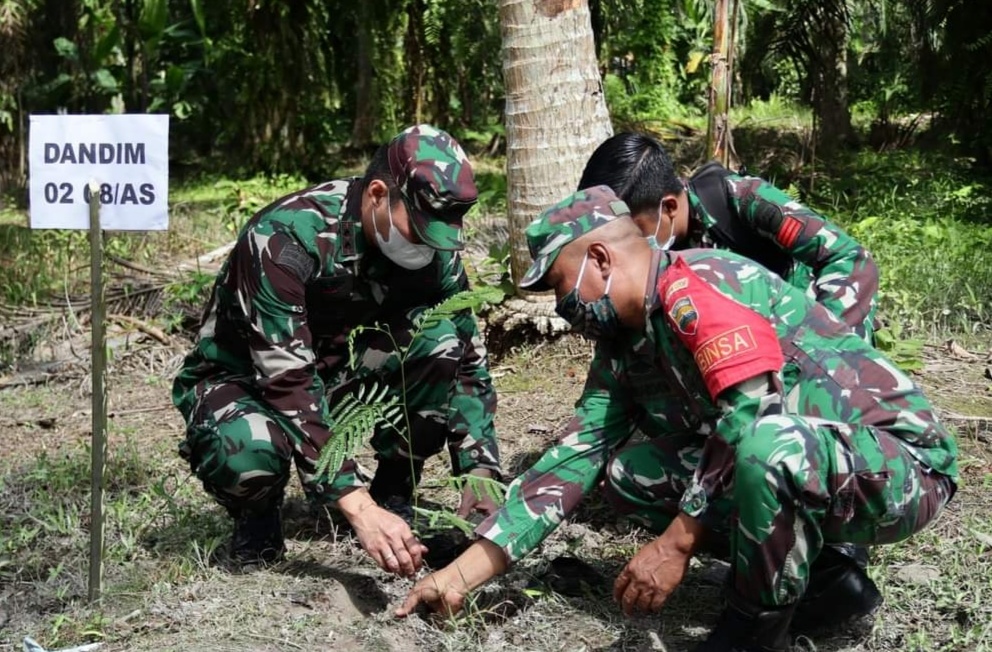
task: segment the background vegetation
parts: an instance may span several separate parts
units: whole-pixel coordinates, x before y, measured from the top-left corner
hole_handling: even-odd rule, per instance
[[[493,0],[372,0],[360,3],[260,0],[248,4],[226,0],[1,0],[0,15],[0,178],[6,191],[16,196],[25,183],[23,153],[26,117],[33,112],[169,112],[173,117],[173,163],[181,169],[302,173],[312,179],[334,173],[347,150],[363,151],[411,122],[430,121],[481,147],[499,133],[503,96],[497,3]],[[740,0],[735,31],[735,105],[772,98],[813,108],[823,129],[820,140],[878,147],[900,144],[900,131],[927,129],[936,144],[958,144],[985,165],[992,155],[988,113],[992,100],[992,7],[956,0]],[[702,0],[591,0],[592,28],[615,126],[669,128],[673,118],[699,115],[705,105],[713,3]],[[857,133],[851,122],[852,111],[868,119],[867,133]]]
[[[25,231],[27,117],[30,113],[141,111],[166,112],[172,115],[173,230],[168,234],[110,236],[110,252],[148,262],[201,252],[224,241],[251,212],[284,191],[316,180],[359,170],[373,146],[413,121],[430,121],[455,133],[480,163],[484,214],[504,210],[501,54],[496,0],[373,0],[334,7],[326,2],[161,0],[0,0],[0,207],[0,253],[3,300],[28,304],[71,291],[77,268],[85,271],[85,235]],[[770,178],[850,228],[874,252],[882,266],[885,317],[917,331],[980,329],[989,316],[989,170],[992,163],[992,5],[950,0],[740,0],[736,14],[732,70],[738,155],[751,171]],[[665,138],[686,169],[701,161],[694,137],[703,126],[711,44],[712,3],[701,0],[590,0],[592,27],[614,129],[645,129]]]

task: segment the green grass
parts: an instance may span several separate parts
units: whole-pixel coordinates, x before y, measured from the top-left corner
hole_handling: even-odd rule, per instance
[[[992,293],[992,175],[976,169],[971,160],[923,148],[910,148],[879,153],[867,148],[829,160],[814,158],[809,137],[811,113],[774,98],[732,111],[732,121],[737,150],[750,173],[766,178],[843,227],[872,253],[880,270],[881,318],[891,326],[897,337],[937,338],[982,335],[992,327],[992,311],[987,302]],[[695,141],[684,141],[672,149],[677,162],[691,169],[702,152]]]
[[[986,516],[970,515],[952,522],[946,514],[938,526],[915,535],[911,545],[882,546],[874,549],[871,574],[882,589],[887,608],[894,615],[892,627],[904,635],[901,649],[923,652],[938,650],[979,650],[992,648],[992,559],[989,555],[992,547],[980,537],[988,534],[992,524]],[[926,626],[928,622],[942,624],[939,636]],[[917,579],[912,578],[912,569],[921,569],[923,574]]]
[[[174,449],[183,429],[176,413],[122,415],[113,421],[106,477],[106,570],[103,601],[92,605],[85,602],[89,532],[89,451],[77,442],[88,438],[87,396],[56,385],[0,391],[0,412],[9,415],[58,415],[57,442],[38,455],[48,431],[24,425],[8,427],[9,448],[0,465],[0,607],[12,620],[0,633],[0,650],[19,648],[19,639],[28,634],[50,649],[103,640],[107,650],[252,650],[287,649],[462,650],[651,649],[648,636],[655,632],[670,650],[687,649],[709,631],[720,609],[720,585],[705,576],[711,562],[699,559],[661,616],[623,618],[607,592],[617,572],[649,535],[616,521],[615,513],[596,496],[526,559],[475,595],[470,610],[454,619],[394,621],[389,615],[411,585],[377,571],[353,542],[335,538],[326,518],[318,526],[301,501],[298,482],[291,481],[285,521],[289,552],[285,563],[251,575],[230,574],[210,559],[230,534],[230,519],[208,498]],[[885,650],[972,652],[992,649],[992,546],[978,534],[992,535],[992,454],[976,437],[961,434],[962,490],[934,527],[900,544],[875,548],[871,570],[887,599],[872,631],[854,639],[846,634],[815,640],[820,652],[873,652]],[[496,384],[501,396],[499,432],[506,463],[537,454],[570,415],[589,356],[588,346],[575,340],[517,349],[502,362]],[[604,595],[567,599],[541,584],[550,560],[565,553],[578,556],[602,574]],[[159,371],[132,370],[113,377],[111,391],[131,390],[129,403],[144,406],[168,401]],[[445,459],[431,459],[424,484],[440,486],[449,471]],[[904,579],[902,572],[910,565],[934,567],[937,575],[921,583]],[[965,411],[947,400],[960,390],[953,382],[934,395],[939,407]],[[457,491],[432,488],[430,500],[457,500]],[[988,398],[968,409],[968,414],[988,414]],[[574,364],[580,377],[569,383],[560,378]],[[549,432],[532,431],[531,424],[548,427]],[[981,378],[980,364],[968,372]]]
[[[742,107],[732,106],[730,113],[730,120],[735,130],[741,128],[751,128],[758,125],[773,126],[788,128],[810,128],[812,124],[812,113],[811,108],[797,105],[788,100],[773,94],[767,101],[761,100],[753,100],[747,105]]]
[[[90,456],[88,448],[81,446],[69,451],[51,454],[42,452],[35,459],[0,478],[0,583],[23,588],[9,603],[9,610],[47,614],[49,626],[43,637],[53,647],[88,640],[100,640],[105,637],[103,615],[99,608],[79,611],[87,592],[90,515]],[[198,487],[173,465],[151,460],[148,447],[130,439],[110,446],[105,471],[105,599],[116,603],[129,594],[153,591],[155,586],[180,579],[190,581],[209,565],[208,558],[219,543],[226,526],[215,512],[199,513],[206,501]]]
[[[992,178],[976,175],[970,168],[970,162],[937,154],[903,151],[880,154],[865,151],[851,157],[827,176],[817,179],[816,193],[809,202],[840,223],[873,254],[881,273],[880,303],[883,317],[904,327],[910,334],[934,338],[953,333],[978,333],[992,327],[992,312],[987,301],[992,292]]]

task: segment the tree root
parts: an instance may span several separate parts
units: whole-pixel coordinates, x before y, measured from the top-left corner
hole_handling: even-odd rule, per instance
[[[532,295],[525,297],[511,297],[485,315],[485,327],[486,345],[492,357],[498,359],[517,346],[555,339],[570,332],[570,325],[555,313],[555,303],[553,298],[545,295]]]

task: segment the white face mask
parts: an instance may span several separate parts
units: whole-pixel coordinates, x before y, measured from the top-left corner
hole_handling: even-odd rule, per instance
[[[672,224],[671,232],[668,240],[663,244],[659,244],[657,240],[658,232],[660,229],[661,221],[661,216],[659,215],[655,233],[647,238],[649,245],[654,249],[659,249],[666,252],[675,242],[674,224]]]
[[[379,248],[386,257],[404,269],[413,270],[421,269],[431,262],[435,254],[435,250],[426,244],[415,244],[406,239],[394,225],[391,214],[391,204],[387,195],[386,201],[389,224],[388,238],[384,239],[380,234],[375,223],[377,215],[373,205],[373,227],[375,231],[375,238]]]

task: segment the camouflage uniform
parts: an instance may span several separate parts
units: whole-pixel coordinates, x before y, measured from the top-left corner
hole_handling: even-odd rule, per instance
[[[180,450],[210,493],[233,511],[245,505],[263,505],[281,498],[293,458],[307,495],[331,502],[368,480],[367,474],[351,459],[329,477],[314,477],[316,459],[333,434],[328,428],[329,406],[362,383],[384,382],[406,403],[411,423],[410,443],[393,430],[377,432],[371,443],[381,458],[426,458],[448,445],[456,474],[482,467],[498,471],[499,461],[493,423],[496,399],[487,368],[486,351],[473,315],[464,313],[419,331],[401,369],[400,355],[386,334],[369,330],[356,337],[356,369],[349,368],[348,334],[359,325],[385,324],[401,349],[411,344],[414,319],[423,310],[469,287],[457,248],[461,247],[458,227],[426,218],[422,212],[442,208],[462,214],[473,204],[476,194],[471,168],[460,147],[445,133],[424,125],[407,130],[389,145],[389,163],[418,236],[437,251],[428,266],[412,271],[400,268],[367,242],[360,219],[362,179],[333,180],[283,197],[259,212],[245,225],[214,286],[197,342],[173,384],[173,401],[187,420],[187,434]],[[401,372],[405,376],[406,394],[402,394]]]
[[[814,211],[795,201],[782,191],[760,178],[731,174],[724,179],[731,211],[757,233],[767,238],[770,246],[776,246],[787,252],[793,260],[791,268],[784,276],[785,280],[834,313],[861,337],[870,342],[874,328],[879,282],[878,270],[870,254],[838,226]],[[687,186],[687,193],[691,207],[689,235],[674,248],[679,249],[720,247],[711,233],[718,220],[706,210],[698,196]]]
[[[606,470],[607,494],[622,510],[655,531],[662,531],[679,510],[704,522],[711,532],[729,536],[736,591],[761,605],[794,603],[804,592],[810,567],[824,543],[888,543],[906,538],[932,521],[953,494],[957,477],[956,444],[937,419],[921,390],[882,354],[873,349],[821,305],[750,260],[729,252],[693,250],[681,252],[655,252],[645,298],[648,321],[643,332],[624,331],[619,339],[598,342],[585,387],[562,439],[511,485],[505,506],[479,526],[477,534],[501,546],[512,561],[533,550],[576,506]],[[605,185],[578,193],[547,211],[526,230],[534,263],[521,285],[542,277],[564,244],[628,212]],[[623,447],[638,430],[650,439]]]

